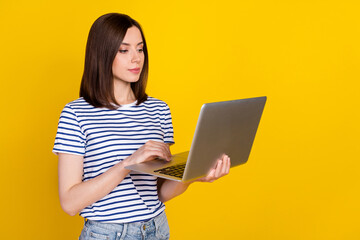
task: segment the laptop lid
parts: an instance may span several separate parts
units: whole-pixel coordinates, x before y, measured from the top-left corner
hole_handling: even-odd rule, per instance
[[[204,104],[201,109],[193,140],[187,162],[182,181],[186,181],[207,175],[209,171],[215,166],[216,162],[223,154],[227,154],[231,160],[231,167],[233,167],[247,162],[254,140],[266,101],[267,97],[258,97],[256,98],[251,98],[238,100],[219,102]]]

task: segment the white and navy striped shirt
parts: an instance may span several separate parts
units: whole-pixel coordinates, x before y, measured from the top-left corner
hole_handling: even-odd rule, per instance
[[[113,111],[106,108],[96,108],[91,105],[81,98],[67,104],[62,111],[59,122],[53,152],[80,155],[84,157],[84,166],[83,181],[89,180],[103,173],[116,164],[132,154],[149,140],[174,143],[172,122],[170,110],[167,104],[160,100],[148,96],[148,100],[139,105],[133,104],[124,105]],[[80,213],[82,217],[92,220],[117,223],[144,221],[159,215],[165,208],[164,204],[158,199],[157,188],[157,178],[150,175],[137,173],[132,171],[115,189],[102,199],[83,209]]]

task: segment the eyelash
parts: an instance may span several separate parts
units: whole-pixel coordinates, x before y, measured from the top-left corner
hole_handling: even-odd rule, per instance
[[[119,50],[120,53],[124,53],[128,52],[128,50]],[[145,50],[143,49],[138,49],[138,52],[142,52]]]

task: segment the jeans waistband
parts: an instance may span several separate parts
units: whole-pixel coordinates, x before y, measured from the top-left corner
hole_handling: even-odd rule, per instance
[[[137,222],[123,223],[111,223],[100,221],[85,219],[85,225],[90,226],[97,226],[110,230],[118,230],[123,229],[124,225],[129,226],[137,228],[144,228],[156,227],[156,225],[161,225],[166,219],[165,212],[163,211],[162,213],[155,217],[151,219],[144,221]]]

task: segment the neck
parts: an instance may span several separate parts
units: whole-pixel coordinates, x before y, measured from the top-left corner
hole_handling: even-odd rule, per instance
[[[114,81],[114,95],[116,100],[118,104],[122,105],[124,104],[128,104],[134,102],[136,99],[134,94],[131,88],[131,84],[126,82],[124,82]]]

